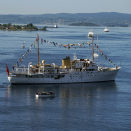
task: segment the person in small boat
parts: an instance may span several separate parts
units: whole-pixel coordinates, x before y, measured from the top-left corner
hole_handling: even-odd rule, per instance
[[[50,94],[52,94],[50,95],[54,94],[51,90],[49,93]]]

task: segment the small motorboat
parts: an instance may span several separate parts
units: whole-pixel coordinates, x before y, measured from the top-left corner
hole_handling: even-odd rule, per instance
[[[99,55],[99,54],[94,52],[94,57],[98,57]]]
[[[106,27],[104,30],[104,32],[109,32],[109,29]]]
[[[92,30],[88,33],[88,37],[93,37],[94,35],[93,30]]]
[[[38,97],[46,97],[44,98],[51,97],[55,97],[55,96],[54,92],[50,91],[51,92],[46,92],[36,93],[35,96]]]

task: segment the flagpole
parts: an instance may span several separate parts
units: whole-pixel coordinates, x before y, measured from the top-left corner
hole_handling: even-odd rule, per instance
[[[37,46],[38,58],[38,68],[39,66],[39,35],[37,33]]]

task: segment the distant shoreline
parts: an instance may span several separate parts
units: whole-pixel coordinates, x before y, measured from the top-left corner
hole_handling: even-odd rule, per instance
[[[13,31],[36,31],[40,30],[43,31],[47,31],[46,28],[46,27],[41,28],[39,29],[31,23],[26,25],[13,25],[10,23],[6,24],[2,24],[4,25],[0,24],[0,30],[4,30]]]
[[[71,26],[94,26],[99,27],[100,25],[92,23],[84,22],[80,22],[82,23],[73,23],[68,25]],[[127,25],[120,24],[112,25],[114,24],[110,25],[105,25],[108,27],[130,27]]]
[[[92,23],[84,22],[80,22],[82,23],[74,23],[68,25],[70,26],[100,26],[100,25]]]
[[[32,23],[35,24],[50,25],[54,25],[55,23],[59,25],[68,25],[72,23],[81,23],[85,22],[97,24],[101,26],[109,26],[113,25],[113,27],[119,27],[120,25],[129,25],[127,26],[131,27],[131,14],[120,13],[116,12],[100,12],[98,13],[66,13],[48,14],[29,15],[24,15],[20,14],[16,15],[17,14],[4,15],[0,15],[0,23],[5,24],[3,23],[24,24]],[[124,27],[126,26],[122,26]]]

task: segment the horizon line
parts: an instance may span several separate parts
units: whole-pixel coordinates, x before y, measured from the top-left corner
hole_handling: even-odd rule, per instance
[[[104,13],[113,13],[126,14],[131,14],[131,13],[127,13],[113,12],[97,12],[95,13],[52,13],[38,14],[0,14],[1,15],[40,15],[53,14],[53,15],[60,14],[91,14]]]

